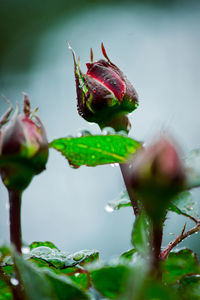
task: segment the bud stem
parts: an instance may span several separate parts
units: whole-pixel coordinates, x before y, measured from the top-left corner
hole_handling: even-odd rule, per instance
[[[153,223],[152,228],[152,268],[153,274],[154,272],[157,277],[160,277],[161,274],[160,269],[160,258],[162,241],[163,231],[163,227],[161,222],[161,224],[155,223]]]
[[[134,211],[135,216],[138,217],[140,213],[140,209],[139,209],[136,196],[135,197],[134,192],[130,182],[129,169],[129,165],[128,163],[126,164],[120,164],[120,167],[121,171],[124,181],[129,197],[131,201],[132,206]]]
[[[18,253],[21,253],[21,193],[20,191],[12,190],[8,190],[9,198],[10,211],[9,209],[10,217],[10,241],[15,247]]]

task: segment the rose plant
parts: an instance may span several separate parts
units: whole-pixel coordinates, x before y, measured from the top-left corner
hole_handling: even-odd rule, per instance
[[[168,299],[177,300],[184,299],[191,300],[200,299],[200,265],[196,254],[190,250],[185,248],[173,250],[184,239],[200,230],[200,223],[197,210],[193,209],[195,203],[190,190],[200,185],[200,150],[194,150],[184,160],[176,143],[170,136],[164,135],[147,145],[128,136],[130,128],[130,123],[127,115],[138,107],[138,96],[135,89],[122,72],[109,58],[102,43],[102,52],[105,59],[94,62],[92,49],[90,57],[91,62],[87,64],[87,73],[83,74],[80,67],[80,60],[76,60],[75,53],[69,45],[73,56],[76,87],[78,112],[86,121],[97,123],[101,129],[108,127],[113,128],[105,134],[92,135],[87,132],[80,137],[65,137],[56,139],[48,143],[44,127],[37,115],[36,111],[31,111],[28,96],[24,94],[24,114],[19,113],[19,107],[9,121],[12,110],[11,105],[0,121],[0,172],[2,180],[8,190],[10,209],[10,246],[1,245],[0,252],[0,299],[26,300],[41,300],[116,299],[133,300]],[[113,211],[126,207],[132,207],[135,216],[131,239],[133,247],[125,252],[117,259],[105,262],[99,261],[99,254],[97,250],[82,250],[75,253],[69,253],[59,250],[52,242],[34,242],[28,246],[21,243],[20,209],[22,192],[30,183],[33,177],[44,170],[48,157],[48,148],[58,150],[68,161],[71,166],[77,168],[83,165],[90,167],[106,164],[118,163],[125,183],[126,191],[120,199],[108,203],[107,207]],[[164,248],[162,244],[163,230],[169,210],[194,222],[194,227],[187,229],[185,224],[181,233]]]

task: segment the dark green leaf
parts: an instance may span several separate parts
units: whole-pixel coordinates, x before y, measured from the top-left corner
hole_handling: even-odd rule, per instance
[[[31,243],[29,247],[30,247],[30,251],[31,250],[38,247],[43,246],[48,247],[52,249],[57,249],[58,251],[58,249],[52,242],[48,241],[43,242],[39,241],[34,241],[36,242]]]
[[[192,250],[187,249],[183,249],[177,252],[171,252],[166,260],[163,264],[163,281],[168,284],[174,284],[184,276],[186,275],[193,274],[200,274],[200,267],[196,257],[196,254],[191,251]]]
[[[126,288],[125,284],[130,273],[130,270],[128,266],[121,264],[123,265],[117,264],[119,265],[110,265],[98,266],[91,269],[90,270],[91,277],[95,288],[105,297],[109,298],[114,299],[124,292]]]
[[[192,276],[187,276],[180,280],[179,288],[179,292],[181,299],[186,300],[199,300],[200,298],[200,275],[190,275]]]
[[[194,149],[196,150],[191,151],[184,161],[186,168],[186,172],[187,188],[190,188],[188,189],[195,187],[200,186],[200,149]]]
[[[95,166],[104,164],[121,163],[126,162],[129,157],[141,146],[140,143],[128,137],[119,135],[98,135],[96,136],[86,136],[74,138],[72,137],[66,138],[62,138],[55,140],[51,142],[50,147],[51,147],[61,152],[68,160],[71,165],[77,167],[82,166],[80,165]]]
[[[136,249],[132,248],[134,249],[131,249],[127,251],[122,254],[121,254],[120,258],[127,259],[128,260],[132,260],[134,254],[136,253]]]
[[[197,202],[195,201],[193,196],[191,192],[189,191],[185,191],[176,196],[176,197],[170,204],[168,208],[169,210],[174,212],[180,215],[183,215],[189,218],[193,217],[194,218],[198,218],[198,209]]]
[[[132,205],[127,192],[126,191],[121,193],[118,199],[111,201],[108,202],[105,208],[106,211],[109,212],[113,212],[114,210],[118,210],[123,207],[127,207],[131,206],[132,208]]]
[[[132,243],[135,248],[137,252],[144,256],[148,255],[149,251],[149,241],[150,227],[150,223],[147,216],[143,213],[136,219],[133,229],[132,236]]]

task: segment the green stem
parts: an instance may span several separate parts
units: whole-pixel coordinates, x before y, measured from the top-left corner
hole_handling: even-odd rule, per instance
[[[10,207],[9,211],[10,215],[10,241],[15,247],[17,251],[17,252],[21,254],[21,193],[20,191],[8,190],[9,198],[9,203]]]

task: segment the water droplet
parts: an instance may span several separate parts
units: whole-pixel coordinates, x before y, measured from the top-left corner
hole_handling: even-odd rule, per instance
[[[113,163],[109,165],[111,165],[111,167],[114,167],[112,168],[117,167],[120,165],[117,163]]]
[[[30,252],[30,248],[28,247],[22,247],[22,253],[24,254],[28,254]]]
[[[85,256],[84,253],[78,252],[79,253],[75,253],[73,257],[74,262],[75,261],[79,261],[80,260]]]
[[[105,211],[110,213],[114,211],[114,210],[111,206],[107,204],[105,207]]]
[[[19,281],[15,278],[11,278],[10,281],[12,285],[17,286],[19,283]]]
[[[75,275],[77,278],[80,274],[81,273],[76,273]]]
[[[88,136],[92,135],[90,132],[90,131],[83,129],[82,131],[81,129],[77,135],[79,137]]]

